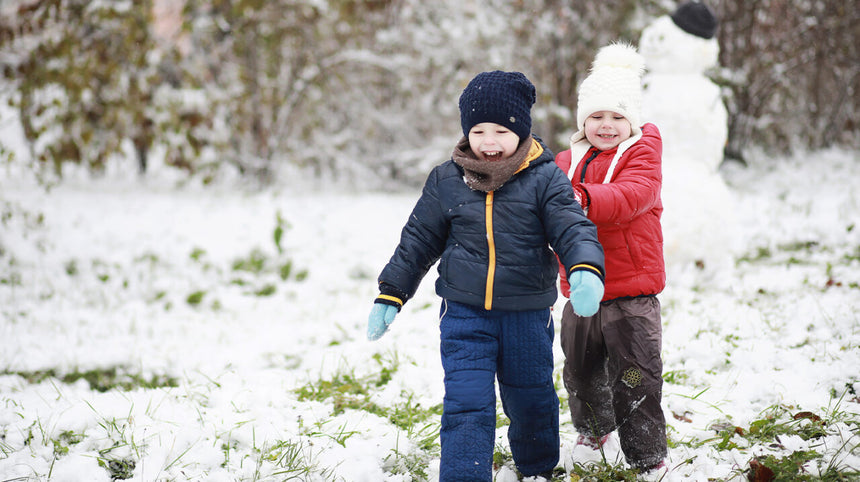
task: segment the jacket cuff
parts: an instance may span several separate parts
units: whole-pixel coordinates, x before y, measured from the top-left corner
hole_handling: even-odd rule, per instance
[[[586,264],[577,264],[570,269],[568,273],[568,279],[572,273],[576,271],[587,271],[597,275],[600,278],[601,282],[605,282],[604,276],[602,272],[597,268],[593,266]]]
[[[398,313],[408,299],[408,295],[399,289],[385,283],[380,282],[379,285],[380,293],[374,301],[376,303],[384,304],[394,306],[398,309]]]

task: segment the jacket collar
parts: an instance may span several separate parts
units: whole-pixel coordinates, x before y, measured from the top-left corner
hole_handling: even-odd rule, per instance
[[[544,148],[537,140],[532,137],[521,143],[517,150],[510,157],[498,161],[488,162],[479,159],[470,148],[467,137],[463,137],[457,144],[452,155],[452,160],[464,170],[464,180],[471,189],[484,192],[490,192],[498,189],[512,177],[529,166],[535,160],[541,157],[544,152]]]
[[[592,146],[585,136],[584,130],[581,130],[570,136],[571,160],[571,169],[569,170],[568,177],[573,176],[574,167],[585,154]],[[621,157],[627,149],[641,139],[643,134],[641,129],[637,129],[632,136],[618,145],[606,175],[602,183],[605,184],[610,182],[617,164]]]

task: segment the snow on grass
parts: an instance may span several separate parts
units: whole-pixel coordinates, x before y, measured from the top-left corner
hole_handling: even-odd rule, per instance
[[[223,186],[181,189],[128,181],[73,181],[48,190],[8,176],[0,181],[0,480],[285,480],[405,481],[438,479],[438,423],[443,391],[438,349],[438,299],[433,292],[433,270],[387,334],[376,343],[365,340],[366,318],[376,292],[376,276],[390,255],[418,193],[350,193],[341,189],[248,192]],[[858,376],[860,350],[860,199],[854,190],[860,167],[856,153],[825,151],[805,158],[724,170],[740,210],[738,232],[745,249],[729,272],[670,265],[668,287],[661,296],[664,318],[664,406],[670,428],[670,461],[678,480],[743,480],[753,457],[817,454],[799,462],[810,475],[860,471],[860,402]],[[562,467],[569,471],[597,455],[573,452],[574,431],[564,404],[562,408]],[[501,467],[496,480],[515,480],[502,425],[496,433]],[[605,455],[611,466],[624,469],[616,440]],[[556,347],[559,396],[567,400],[560,381],[561,349]],[[283,233],[277,244],[274,233],[279,225]]]

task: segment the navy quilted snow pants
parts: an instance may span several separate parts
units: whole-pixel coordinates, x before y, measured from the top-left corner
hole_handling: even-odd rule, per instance
[[[497,376],[503,408],[510,421],[508,437],[514,461],[523,476],[531,476],[555,468],[559,457],[559,401],[553,385],[553,368],[552,349],[554,330],[549,309],[519,312],[491,311],[445,300],[442,304],[440,320],[442,365],[445,373],[445,395],[440,436],[441,442],[440,482],[463,481],[491,481],[496,419],[495,380]]]

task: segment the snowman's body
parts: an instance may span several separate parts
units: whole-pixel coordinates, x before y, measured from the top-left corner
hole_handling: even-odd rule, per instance
[[[727,113],[721,99],[719,87],[706,77],[705,70],[717,64],[718,46],[716,39],[705,39],[690,34],[676,26],[669,16],[657,19],[643,31],[639,49],[646,62],[647,73],[644,77],[642,120],[658,125],[663,141],[663,205],[664,252],[668,270],[673,271],[695,269],[713,274],[722,273],[731,268],[733,255],[739,242],[733,197],[718,171],[727,137]]]

